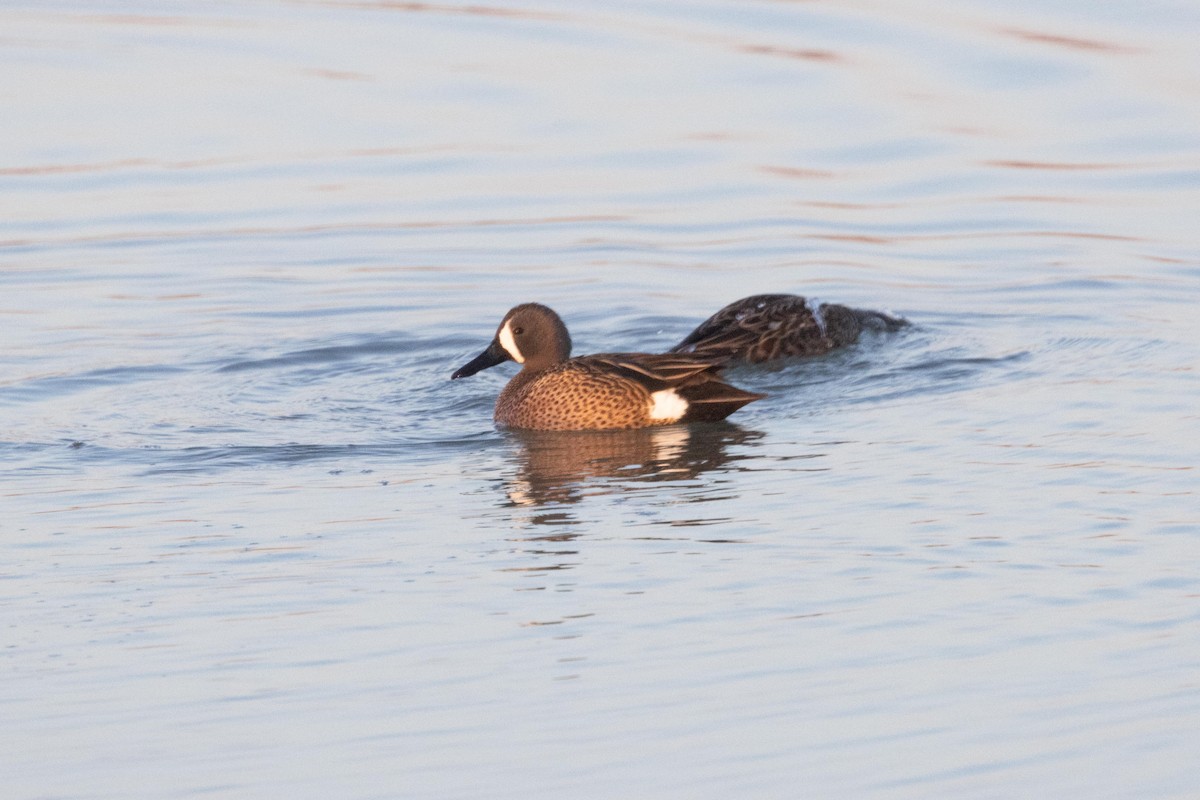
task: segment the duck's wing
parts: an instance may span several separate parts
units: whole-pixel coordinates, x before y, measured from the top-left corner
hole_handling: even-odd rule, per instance
[[[719,373],[725,359],[689,354],[675,354],[615,353],[583,357],[574,361],[584,362],[586,368],[619,374],[637,382],[653,393],[664,389],[675,391],[687,404],[687,409],[682,421],[721,420],[748,403],[764,398],[764,394],[743,390],[726,382]]]
[[[821,320],[813,314],[804,297],[796,295],[776,294],[751,296],[729,304],[705,321],[673,348],[671,352],[692,353],[726,360],[741,359],[752,361],[769,360],[786,354],[785,343],[807,339],[820,339],[823,335]]]
[[[652,391],[681,385],[706,372],[715,372],[724,362],[720,359],[684,353],[651,354],[643,353],[604,353],[574,359],[583,366],[622,373],[644,384]]]

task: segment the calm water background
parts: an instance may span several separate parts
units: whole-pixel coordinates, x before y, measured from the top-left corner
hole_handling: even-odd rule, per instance
[[[483,4],[360,2],[73,2],[6,3],[0,15],[0,716],[0,780],[7,798],[1200,797],[1200,357],[1200,7],[1190,2],[656,2]],[[666,348],[726,301],[757,291],[787,291],[900,312],[915,326],[816,361],[734,373],[738,384],[772,394],[720,426],[607,435],[522,435],[494,430],[490,408],[512,365],[451,384],[447,375],[484,346],[510,304],[539,299],[563,313],[580,351]]]

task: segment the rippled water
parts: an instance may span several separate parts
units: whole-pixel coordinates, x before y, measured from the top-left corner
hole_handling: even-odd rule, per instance
[[[1193,3],[875,3],[695,2],[473,4],[364,2],[63,2],[0,9],[0,335],[0,626],[1,782],[11,798],[320,797],[1195,797],[1200,790],[1200,553],[1197,304],[1200,299],[1200,13]],[[579,352],[668,348],[717,307],[749,293],[785,291],[904,314],[914,325],[813,361],[732,371],[734,383],[771,395],[721,424],[604,435],[497,432],[490,410],[513,365],[450,384],[448,374],[482,348],[509,305],[539,299],[563,313]]]

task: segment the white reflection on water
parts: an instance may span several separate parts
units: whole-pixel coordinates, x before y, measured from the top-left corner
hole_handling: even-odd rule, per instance
[[[892,3],[885,6],[763,2],[568,4],[301,2],[147,4],[105,0],[0,10],[0,83],[8,123],[0,126],[0,620],[2,782],[11,797],[722,796],[993,797],[1002,795],[1188,797],[1196,792],[1198,553],[1196,363],[1200,122],[1197,8],[1185,3]],[[451,385],[447,378],[515,301],[542,300],[564,313],[580,352],[666,348],[725,302],[770,290],[904,312],[914,328],[809,362],[737,371],[737,382],[771,395],[720,426],[562,437],[495,431],[490,410],[506,368]]]

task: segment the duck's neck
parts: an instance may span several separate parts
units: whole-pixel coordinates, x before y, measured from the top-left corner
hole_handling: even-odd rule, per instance
[[[539,351],[527,357],[523,364],[522,374],[527,373],[534,374],[539,373],[569,359],[571,347],[569,339],[562,337],[557,340],[552,348],[544,351]]]

